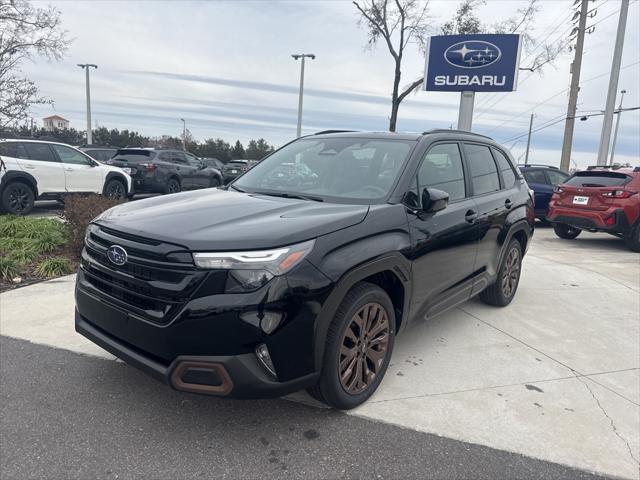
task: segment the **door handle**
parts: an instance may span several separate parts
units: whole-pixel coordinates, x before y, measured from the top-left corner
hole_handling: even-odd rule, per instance
[[[505,202],[505,207],[508,209],[510,209],[513,205],[512,201],[510,199],[506,199]]]
[[[33,169],[37,168],[33,165],[28,164],[24,166],[26,167],[25,168],[29,169]]]
[[[63,170],[68,171],[74,171],[74,169],[72,168],[66,168]]]
[[[465,215],[465,221],[467,221],[469,223],[474,223],[478,216],[476,212],[473,210],[468,210]]]

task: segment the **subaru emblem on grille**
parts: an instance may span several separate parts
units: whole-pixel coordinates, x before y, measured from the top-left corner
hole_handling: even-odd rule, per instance
[[[120,266],[124,265],[126,263],[128,256],[126,250],[122,247],[118,245],[112,245],[107,251],[107,256],[110,261],[114,264]]]

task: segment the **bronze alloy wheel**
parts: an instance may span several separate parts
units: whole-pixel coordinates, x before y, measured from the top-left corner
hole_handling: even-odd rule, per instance
[[[390,331],[389,317],[384,307],[378,303],[366,303],[352,317],[350,322],[345,331],[340,350],[338,370],[341,384],[345,391],[352,395],[361,393],[371,385],[381,369],[387,353]]]
[[[520,271],[520,254],[518,248],[512,248],[509,252],[507,256],[502,279],[502,290],[503,294],[506,298],[510,298],[514,294],[517,287]]]

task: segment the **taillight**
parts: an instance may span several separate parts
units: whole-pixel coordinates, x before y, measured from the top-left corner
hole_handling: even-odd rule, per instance
[[[615,190],[613,191],[603,192],[602,195],[604,197],[610,198],[625,199],[630,197],[636,193],[626,190]]]
[[[565,191],[560,187],[562,186],[556,185],[553,190],[555,194],[556,193],[562,193]]]
[[[143,163],[139,165],[145,168],[147,172],[152,172],[156,170],[158,166],[152,163]]]

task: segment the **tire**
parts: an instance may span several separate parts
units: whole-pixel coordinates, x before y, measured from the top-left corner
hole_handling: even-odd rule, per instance
[[[26,183],[18,181],[15,181],[8,184],[5,188],[2,194],[2,207],[5,212],[15,215],[25,215],[31,212],[34,206],[35,196],[33,189]]]
[[[632,230],[629,235],[625,236],[625,241],[629,249],[634,252],[640,252],[640,222],[637,222],[635,226]]]
[[[210,181],[210,183],[209,188],[213,188],[217,187],[221,185],[221,182],[219,178],[217,177],[212,177]]]
[[[365,402],[377,389],[385,374],[392,354],[395,335],[395,315],[393,305],[387,293],[378,286],[362,281],[352,288],[342,301],[328,330],[320,377],[317,385],[307,390],[313,397],[332,407],[340,409],[351,409]],[[359,321],[369,328],[360,330]],[[344,355],[345,350],[353,355]],[[365,312],[365,318],[359,315]]]
[[[479,297],[484,303],[495,306],[505,306],[510,304],[516,293],[521,274],[522,253],[522,249],[518,240],[512,239],[507,248],[498,273],[498,277],[495,282],[480,293]]]
[[[581,229],[569,226],[569,225],[558,223],[553,224],[554,231],[559,238],[566,239],[574,239],[579,236],[582,231]]]
[[[181,191],[181,184],[176,178],[172,177],[173,178],[169,178],[165,187],[164,193],[166,194],[177,193]]]
[[[103,195],[108,198],[118,200],[125,198],[127,193],[126,191],[126,187],[122,181],[114,179],[107,181],[105,186]]]

